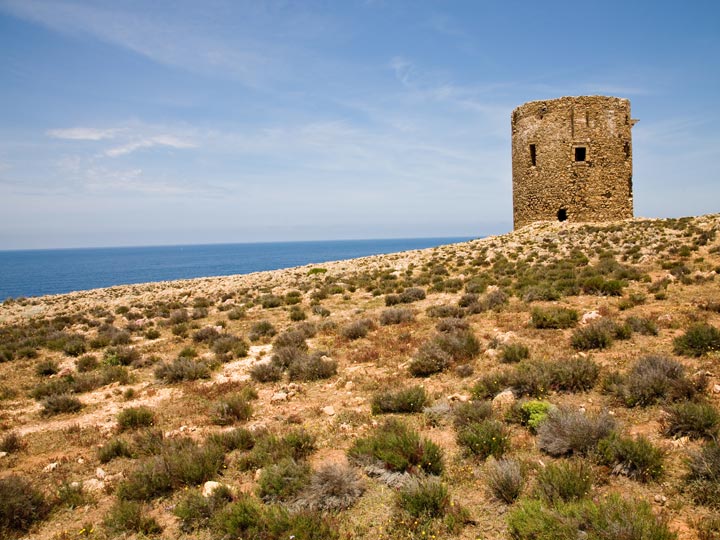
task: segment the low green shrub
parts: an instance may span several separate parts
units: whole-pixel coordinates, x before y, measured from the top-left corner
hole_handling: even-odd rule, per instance
[[[398,420],[390,419],[377,428],[374,433],[367,437],[357,439],[348,451],[348,456],[358,462],[381,461],[388,470],[399,472],[421,470],[429,474],[440,475],[443,469],[443,454],[441,448],[430,440],[421,438],[417,433]]]
[[[570,461],[562,461],[551,463],[540,469],[537,476],[536,491],[537,496],[541,497],[550,503],[567,502],[581,499],[588,496],[593,484],[593,473],[591,468],[584,460],[574,460]]]
[[[311,474],[310,466],[306,463],[302,462],[298,462],[292,459],[283,459],[277,463],[264,467],[261,472],[258,481],[258,496],[265,502],[286,501],[297,494],[309,481]]]
[[[140,355],[138,351],[132,347],[122,346],[115,347],[110,347],[106,349],[103,357],[103,361],[106,365],[113,366],[128,366],[137,362],[140,360]]]
[[[41,376],[46,376],[53,375],[58,373],[59,369],[58,365],[56,361],[51,359],[46,359],[38,362],[35,367],[35,371],[36,375]]]
[[[432,518],[430,519],[442,518],[450,508],[451,499],[446,486],[438,479],[434,477],[430,477],[422,479],[414,479],[406,483],[399,491],[397,495],[397,503],[400,508],[414,518]]]
[[[155,535],[162,533],[162,528],[155,519],[146,515],[146,510],[145,506],[138,502],[129,500],[119,500],[115,504],[109,511],[106,516],[104,522],[106,528],[112,533],[139,533],[145,535]]]
[[[43,494],[39,491],[26,479],[15,474],[11,474],[0,479],[0,535],[27,532],[33,524],[44,519],[50,511],[50,506]]]
[[[297,504],[302,508],[314,511],[340,511],[350,508],[359,498],[363,494],[365,487],[363,482],[351,467],[335,464],[326,464],[313,473],[309,485],[301,493]]]
[[[252,342],[258,341],[263,338],[268,338],[274,336],[277,332],[275,328],[268,320],[262,320],[252,324],[248,337]]]
[[[79,373],[89,372],[96,369],[99,365],[99,363],[96,356],[91,354],[80,356],[76,362],[76,368]]]
[[[279,381],[283,375],[283,370],[281,366],[271,362],[260,362],[253,365],[250,369],[250,375],[253,380],[263,383]]]
[[[238,459],[238,465],[241,470],[247,470],[261,468],[288,458],[297,461],[304,459],[314,451],[316,438],[302,427],[290,431],[282,438],[274,434],[265,432],[254,436],[255,441],[251,451]]]
[[[492,456],[499,459],[509,449],[510,443],[510,437],[502,422],[487,419],[479,422],[475,422],[465,425],[458,431],[457,438],[458,444],[466,448],[468,452],[482,459]]]
[[[716,509],[720,508],[720,446],[717,441],[712,441],[705,444],[698,450],[691,451],[687,461],[688,471],[684,478],[685,488],[695,503],[705,505]]]
[[[118,429],[120,431],[130,430],[153,425],[154,419],[154,415],[152,410],[144,406],[139,407],[132,407],[124,409],[117,415]]]
[[[456,429],[459,430],[472,423],[478,423],[488,419],[493,415],[492,404],[488,401],[475,401],[476,400],[458,404],[453,409],[453,423]]]
[[[15,432],[12,431],[5,434],[0,440],[0,451],[9,453],[13,453],[18,451],[23,448],[24,444],[20,436]]]
[[[616,495],[612,495],[594,502],[587,499],[548,506],[542,500],[531,499],[525,500],[512,509],[508,516],[508,525],[510,537],[514,540],[574,540],[581,537],[590,540],[622,539],[627,540],[674,540],[678,536],[669,529],[663,517],[655,515],[649,503],[640,500],[636,501],[624,499]]]
[[[69,394],[54,394],[46,397],[42,402],[43,408],[41,412],[41,416],[50,416],[65,413],[71,413],[78,412],[83,406],[82,402],[77,398]]]
[[[222,448],[227,452],[235,450],[241,450],[245,451],[250,450],[255,446],[255,438],[252,432],[244,428],[236,428],[231,430],[212,434],[207,438],[207,443],[216,445]]]
[[[188,493],[178,502],[173,511],[174,514],[179,518],[181,531],[185,533],[191,533],[201,528],[205,528],[209,527],[213,516],[227,505],[232,499],[232,494],[227,486],[220,486],[213,491],[210,496],[206,497],[197,491],[192,491]]]
[[[253,411],[252,406],[248,401],[244,395],[236,393],[224,397],[214,404],[212,415],[212,422],[217,425],[229,425],[241,421],[246,421],[251,417]]]
[[[415,317],[411,309],[404,308],[391,308],[383,311],[380,315],[379,321],[380,325],[384,326],[400,324],[413,321]]]
[[[666,411],[667,415],[664,432],[667,436],[687,436],[694,439],[704,438],[709,439],[713,439],[717,436],[720,425],[720,414],[715,407],[709,403],[688,401],[671,405]]]
[[[530,354],[529,348],[525,345],[520,343],[504,344],[500,348],[501,355],[500,356],[500,362],[505,363],[516,363],[529,358]]]
[[[198,361],[188,358],[178,357],[170,363],[164,362],[157,366],[154,373],[157,379],[168,383],[172,383],[202,379],[210,378],[210,369],[206,363],[202,361]]]
[[[422,412],[423,408],[428,403],[428,397],[423,387],[419,386],[412,387],[391,391],[381,392],[373,396],[371,406],[372,414],[401,413],[413,413]]]
[[[709,352],[720,350],[720,330],[706,323],[697,323],[690,326],[683,335],[674,339],[673,344],[675,353],[680,355],[698,357]]]
[[[133,453],[128,442],[123,439],[117,438],[113,438],[98,449],[97,453],[99,461],[104,464],[107,463],[116,458],[123,457],[133,457]]]
[[[374,326],[372,320],[366,318],[354,321],[348,324],[341,329],[340,334],[346,339],[351,340],[355,340],[366,337],[368,333]]]
[[[549,402],[537,400],[531,400],[520,403],[519,407],[520,423],[528,427],[531,432],[535,433],[540,424],[546,419],[548,414],[553,407]]]
[[[601,464],[612,467],[614,473],[624,475],[642,482],[659,479],[663,472],[664,451],[654,446],[645,436],[631,437],[623,437],[616,434],[612,434],[598,442],[596,454],[597,459]]]
[[[327,357],[326,353],[318,351],[310,354],[303,354],[299,355],[290,362],[288,366],[288,376],[290,380],[311,381],[327,379],[333,376],[337,373],[337,361]]]
[[[573,309],[557,307],[552,306],[547,308],[541,308],[537,307],[532,309],[531,316],[531,326],[538,329],[562,329],[574,327],[577,323],[579,319],[578,312]]]
[[[578,328],[574,330],[571,336],[571,345],[574,349],[579,350],[605,349],[611,345],[613,341],[613,336],[610,328],[602,320],[591,323],[587,326]]]
[[[259,300],[260,305],[265,309],[269,309],[274,308],[281,306],[284,302],[282,297],[272,294],[267,294],[260,297]]]

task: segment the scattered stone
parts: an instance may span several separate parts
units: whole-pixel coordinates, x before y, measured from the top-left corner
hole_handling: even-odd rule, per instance
[[[509,331],[502,333],[497,333],[494,338],[495,341],[501,344],[507,344],[514,340],[516,336],[515,332]]]
[[[256,482],[259,481],[263,471],[263,468],[256,469],[254,477]]]
[[[280,392],[274,393],[271,398],[271,402],[278,402],[287,401],[288,399],[288,394],[285,392]]]
[[[712,389],[713,393],[720,393],[720,384],[715,384]]]
[[[495,349],[489,349],[485,351],[484,356],[491,360],[497,360],[497,359],[499,355],[499,351]]]
[[[500,410],[500,411],[509,409],[516,401],[515,396],[511,389],[506,389],[495,396],[492,401],[492,406],[493,410]]]
[[[3,458],[7,456],[8,454],[8,452],[4,451],[0,451],[0,458]]]
[[[105,483],[101,480],[95,478],[91,478],[82,482],[82,486],[84,491],[91,492],[98,492],[103,491],[105,487]]]
[[[593,310],[593,311],[585,313],[582,317],[580,322],[582,325],[586,325],[590,323],[592,321],[602,317],[597,311]]]
[[[85,463],[85,459],[81,457],[79,459],[78,457],[77,463],[79,464],[83,464]]]
[[[335,410],[333,406],[330,405],[323,408],[322,407],[322,412],[328,416],[334,416],[335,414]]]
[[[101,468],[99,466],[96,470],[95,474],[96,478],[100,480],[104,480],[106,477],[107,476],[105,471]]]
[[[662,505],[664,505],[667,501],[667,497],[663,495],[659,494],[656,494],[654,497],[654,501],[659,504]]]
[[[346,390],[352,390],[354,386],[354,385],[353,381],[347,381],[344,386]]]
[[[67,367],[61,369],[56,375],[57,378],[60,378],[69,376],[73,374],[74,372],[71,368]]]
[[[208,481],[203,484],[202,495],[206,498],[211,497],[214,492],[219,488],[224,487],[222,483],[215,481]]]
[[[469,395],[456,393],[451,395],[446,398],[450,401],[458,401],[463,403],[469,401],[470,397]]]

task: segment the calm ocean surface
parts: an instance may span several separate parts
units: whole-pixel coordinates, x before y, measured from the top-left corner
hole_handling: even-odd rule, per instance
[[[404,239],[293,242],[175,246],[0,251],[0,299],[56,294],[117,285],[202,277],[242,274],[366,256],[425,248],[468,240],[471,238],[416,238]]]

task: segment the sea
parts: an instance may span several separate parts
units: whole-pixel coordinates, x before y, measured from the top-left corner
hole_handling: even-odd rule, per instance
[[[57,294],[119,285],[203,277],[243,274],[375,255],[427,248],[470,240],[467,236],[443,238],[425,238],[249,243],[128,247],[27,250],[0,251],[0,301],[15,298]]]

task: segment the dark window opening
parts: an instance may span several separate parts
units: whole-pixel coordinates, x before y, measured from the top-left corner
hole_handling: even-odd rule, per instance
[[[630,157],[630,143],[626,141],[624,144],[623,148],[624,150],[625,159],[629,159]]]
[[[536,166],[536,145],[531,143],[529,147],[530,151],[530,157],[532,166]]]
[[[562,222],[567,220],[567,210],[564,208],[562,208],[558,210],[557,215],[558,221]]]
[[[577,162],[582,162],[586,161],[586,147],[575,147],[574,150],[574,160]]]

